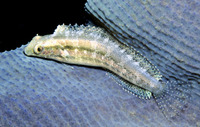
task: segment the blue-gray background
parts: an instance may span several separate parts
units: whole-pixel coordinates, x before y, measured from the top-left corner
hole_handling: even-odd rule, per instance
[[[127,21],[132,18],[124,13],[123,15],[114,7],[126,8],[128,4],[123,0],[88,0],[93,9],[101,10],[106,12],[94,11],[100,13],[105,22],[105,16],[112,22],[118,22],[120,18],[126,18],[119,25],[123,29],[117,29],[112,32],[122,38],[123,41],[133,42],[135,48],[145,54],[161,71],[164,77],[171,79],[193,80],[191,95],[191,100],[189,101],[187,110],[181,111],[180,116],[173,118],[171,122],[166,119],[156,103],[154,99],[148,100],[142,100],[122,90],[122,88],[110,78],[105,70],[84,67],[74,66],[26,56],[23,53],[24,46],[20,47],[21,43],[26,44],[34,36],[38,33],[39,35],[51,34],[57,25],[63,23],[67,24],[72,23],[67,21],[73,19],[77,23],[82,24],[79,19],[88,19],[81,16],[76,17],[75,12],[79,12],[78,1],[75,1],[74,6],[70,3],[65,3],[53,2],[54,6],[49,6],[49,3],[42,5],[44,3],[39,3],[19,4],[12,3],[13,7],[9,4],[1,10],[2,15],[1,22],[1,38],[4,38],[0,46],[16,50],[0,53],[0,126],[91,126],[171,126],[199,126],[200,111],[199,94],[199,56],[198,44],[199,34],[199,21],[195,16],[194,20],[195,24],[189,25],[192,22],[186,21],[184,25],[180,26],[180,30],[176,30],[176,25],[181,23],[175,18],[182,16],[176,13],[186,14],[182,12],[196,11],[193,7],[193,2],[188,5],[192,5],[192,9],[187,8],[188,3],[177,0],[175,1],[171,0],[168,7],[164,1],[161,5],[158,1],[146,1],[128,0],[135,3],[128,7],[128,12],[135,11],[139,11],[138,17],[145,15],[141,18],[136,18],[136,23],[141,25],[140,27],[135,27],[135,21],[131,21],[132,25]],[[159,26],[148,27],[148,22],[158,16],[159,20],[155,20],[156,22],[162,20],[156,11],[165,8],[165,13],[160,14],[173,14],[170,22],[163,22],[170,27],[162,27],[162,31],[165,28],[167,33],[168,28],[178,37],[171,41],[171,36],[163,36],[163,32],[154,33],[157,28],[161,28],[158,23],[154,23]],[[148,13],[140,13],[141,12],[147,12],[150,6],[153,16]],[[183,21],[188,19],[189,14],[199,14],[192,12],[186,15],[186,18],[182,18]],[[177,46],[176,49],[168,47],[168,44]],[[172,10],[177,10],[177,7],[181,7],[180,11],[169,11]],[[139,32],[139,36],[134,36],[134,32]],[[195,44],[190,47],[185,45],[192,43]],[[103,23],[112,31],[111,27],[107,24]],[[182,50],[182,45],[186,49],[181,52],[177,51]],[[194,32],[193,25],[198,29]],[[184,29],[186,24],[190,29]],[[195,42],[189,39],[195,37]],[[134,39],[141,41],[134,43]],[[185,32],[194,34],[185,35]],[[129,33],[131,27],[134,31]],[[160,45],[162,48],[154,49]],[[178,36],[184,34],[184,38]],[[16,26],[15,22],[21,24]],[[198,1],[194,6],[198,6]],[[124,31],[125,27],[129,31]],[[19,29],[23,29],[21,34]],[[145,33],[145,38],[141,38]],[[183,39],[183,43],[178,43]],[[193,66],[198,67],[193,70]],[[160,49],[164,48],[167,52]],[[171,53],[170,58],[167,54]],[[144,21],[142,25],[139,22]],[[16,39],[20,37],[23,40]],[[9,9],[13,9],[7,13]],[[163,42],[167,42],[162,46]],[[198,49],[193,51],[190,49]],[[145,14],[148,14],[147,19]],[[16,46],[21,48],[16,49]],[[143,30],[143,28],[150,28]]]

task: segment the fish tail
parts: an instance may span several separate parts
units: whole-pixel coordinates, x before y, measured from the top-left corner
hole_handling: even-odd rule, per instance
[[[153,95],[158,106],[161,110],[167,119],[168,118],[169,120],[173,119],[176,119],[189,108],[189,103],[191,99],[191,90],[192,86],[190,82],[174,81],[168,81],[170,82],[166,82],[166,86],[165,90],[161,93],[156,95],[157,94],[153,94]]]
[[[154,99],[157,104],[159,108],[167,119],[170,121],[178,119],[176,120],[179,120],[183,118],[181,117],[185,115],[180,115],[186,113],[186,111],[189,107],[190,102],[191,98],[191,93],[192,85],[194,85],[190,82],[176,81],[171,81],[165,82],[165,88],[161,93],[157,94],[156,94],[144,89],[132,84],[118,76],[112,73],[108,72],[107,71],[108,76],[109,76],[116,82],[126,91],[142,99],[149,99],[154,98]]]

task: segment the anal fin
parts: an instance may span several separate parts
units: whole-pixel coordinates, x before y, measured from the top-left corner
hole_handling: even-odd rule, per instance
[[[128,92],[135,95],[136,96],[143,99],[150,99],[152,97],[152,93],[149,91],[139,87],[131,83],[129,83],[129,82],[114,74],[110,72],[107,72],[108,75],[116,82],[121,86],[122,86],[123,89]]]

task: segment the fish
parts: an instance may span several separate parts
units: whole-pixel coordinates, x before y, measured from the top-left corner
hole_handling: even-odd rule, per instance
[[[73,25],[75,26],[67,25],[69,26],[64,25],[58,25],[53,34],[41,36],[37,35],[32,39],[24,50],[24,53],[28,56],[40,57],[41,58],[53,60],[63,63],[86,66],[96,67],[100,67],[110,71],[110,76],[125,90],[141,98],[146,99],[150,99],[153,95],[157,103],[167,117],[173,117],[177,115],[179,111],[184,109],[187,103],[181,101],[187,99],[185,98],[190,98],[189,94],[185,94],[183,91],[191,86],[187,83],[181,82],[162,82],[162,76],[157,68],[150,62],[144,56],[134,49],[127,46],[119,42],[113,38],[104,30],[100,28],[93,26],[83,26]],[[172,97],[175,98],[173,104],[170,103]],[[117,75],[120,78],[116,78]],[[170,111],[168,110],[173,107]]]
[[[157,68],[152,64],[143,56],[135,50],[130,48],[111,37],[102,29],[97,27],[87,26],[71,26],[59,25],[55,31],[52,35],[39,36],[35,36],[24,50],[24,53],[28,56],[33,56],[51,59],[61,62],[72,64],[80,65],[97,67],[101,67],[111,71],[112,72],[133,84],[137,85],[141,89],[148,90],[144,96],[150,99],[151,95],[148,91],[149,91],[155,94],[158,94],[162,92],[164,88],[164,84],[159,81],[162,76]]]

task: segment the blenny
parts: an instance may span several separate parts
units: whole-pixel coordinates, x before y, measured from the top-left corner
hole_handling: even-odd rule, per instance
[[[158,94],[162,92],[166,85],[160,82],[162,76],[157,68],[152,64],[143,56],[138,52],[131,48],[119,42],[110,36],[101,28],[96,27],[92,26],[71,26],[59,25],[55,31],[52,35],[40,36],[35,36],[29,44],[24,51],[26,55],[30,56],[34,56],[51,59],[61,62],[72,64],[76,64],[80,65],[101,67],[109,70],[127,81],[123,86],[127,90],[133,93],[145,98],[149,98],[152,96],[151,93]],[[137,93],[139,88],[141,92]]]
[[[32,56],[50,59],[69,64],[83,65],[86,66],[101,67],[108,70],[112,72],[111,76],[128,92],[132,93],[141,98],[150,99],[153,95],[161,110],[163,111],[165,115],[171,117],[175,116],[185,108],[187,104],[186,99],[187,101],[190,96],[191,95],[187,92],[190,85],[179,82],[170,82],[162,83],[162,76],[157,68],[145,57],[137,51],[130,47],[118,41],[109,35],[106,31],[101,28],[93,26],[82,26],[75,25],[73,26],[59,25],[53,34],[49,35],[41,36],[38,35],[33,38],[24,50],[24,53],[28,56]]]

